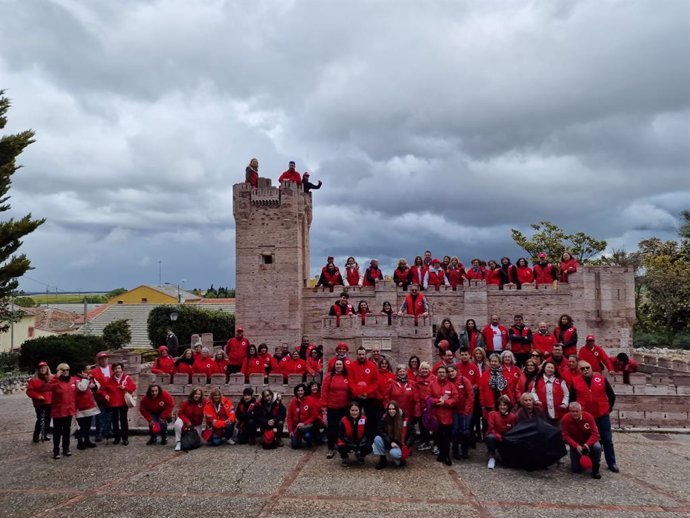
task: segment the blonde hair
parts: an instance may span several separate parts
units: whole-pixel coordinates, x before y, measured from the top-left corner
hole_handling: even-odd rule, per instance
[[[430,369],[432,368],[430,364],[431,363],[425,362],[427,361],[422,361],[419,366],[419,369],[426,368]]]
[[[56,372],[62,370],[70,370],[70,366],[66,363],[59,363],[56,368]]]

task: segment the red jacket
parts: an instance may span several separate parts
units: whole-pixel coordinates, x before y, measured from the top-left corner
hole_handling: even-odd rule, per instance
[[[322,374],[323,370],[323,360],[318,358],[314,358],[310,356],[306,361],[306,365],[307,373],[311,375],[317,375]]]
[[[517,266],[517,274],[519,282],[522,284],[532,283],[534,279],[534,273],[532,269],[528,266],[521,267]]]
[[[495,409],[496,405],[496,400],[494,390],[490,388],[489,383],[491,369],[486,369],[482,375],[479,384],[479,393],[481,406],[486,409]],[[511,376],[505,376],[508,383],[505,389],[500,392],[500,395],[505,395],[509,397],[512,405],[515,405],[515,395],[514,378]]]
[[[460,285],[462,285],[466,274],[464,267],[460,265],[456,268],[449,267],[446,271],[446,275],[449,283],[451,287],[456,288]]]
[[[564,283],[568,283],[568,279],[569,275],[577,271],[578,262],[575,258],[571,258],[570,260],[560,263],[559,270],[559,282]]]
[[[481,280],[487,278],[487,271],[485,267],[479,267],[475,268],[475,267],[470,268],[466,273],[467,279],[474,280]]]
[[[52,392],[51,418],[58,418],[72,416],[76,416],[76,391],[77,393],[76,383],[80,378],[72,377],[67,381],[60,380],[58,376],[53,376],[47,385],[47,389]]]
[[[395,284],[398,285],[402,282],[405,286],[410,283],[411,275],[411,271],[409,267],[405,267],[402,271],[399,267],[394,270],[394,274],[393,276]]]
[[[588,412],[583,410],[579,421],[576,421],[570,413],[565,414],[560,422],[561,430],[564,442],[568,444],[571,448],[576,448],[579,446],[587,445],[589,447],[598,442],[600,438],[599,432],[593,416]]]
[[[146,421],[151,421],[154,415],[159,415],[160,420],[166,420],[171,417],[174,406],[174,400],[168,391],[162,389],[156,398],[151,398],[147,396],[140,398],[139,409],[141,414]]]
[[[285,182],[293,182],[300,186],[302,185],[302,178],[299,172],[295,170],[291,171],[286,169],[281,175],[278,180],[278,184]]]
[[[533,349],[541,353],[543,358],[550,356],[553,348],[553,346],[556,342],[556,338],[551,334],[542,335],[538,332],[532,335]]]
[[[204,409],[205,403],[203,399],[197,403],[191,403],[187,400],[181,401],[178,409],[177,416],[183,423],[185,427],[199,426],[203,423],[204,417]]]
[[[522,372],[520,368],[513,364],[510,368],[502,364],[501,367],[504,375],[510,382],[512,384],[515,395],[512,402],[518,402],[522,392],[520,392],[521,388],[519,385],[520,379],[522,376]]]
[[[362,282],[362,286],[375,286],[368,278],[369,277],[374,281],[383,279],[383,275],[382,271],[378,268],[374,269],[370,267],[365,270],[365,274]]]
[[[329,360],[327,368],[327,372],[332,372],[335,362],[338,358],[336,355]],[[342,359],[345,367],[348,371],[353,361],[350,358],[346,357]]]
[[[107,366],[107,375],[105,375],[101,369],[98,365],[92,369],[91,374],[94,378],[102,387],[108,378],[111,378],[113,375],[111,364]]]
[[[265,364],[263,360],[257,356],[253,357],[249,357],[245,358],[244,362],[241,368],[241,372],[245,374],[245,378],[248,382],[251,374],[260,374],[265,375]]]
[[[610,407],[608,398],[606,392],[605,379],[600,373],[594,373],[591,378],[591,382],[589,386],[582,376],[578,376],[573,379],[573,386],[575,393],[576,400],[582,405],[582,409],[590,413],[595,418],[601,417],[610,413]]]
[[[376,399],[383,400],[384,395],[388,390],[388,385],[394,381],[397,377],[392,372],[379,369],[378,376],[378,383],[377,394]]]
[[[279,364],[279,371],[283,374],[284,380],[287,380],[289,374],[299,374],[304,375],[306,372],[306,362],[301,359],[293,360],[288,354]]]
[[[214,358],[211,368],[208,375],[215,374],[226,374],[228,362],[224,359],[219,360]]]
[[[413,382],[409,381],[404,384],[394,379],[387,386],[386,390],[383,395],[383,404],[386,409],[391,400],[397,402],[399,406],[402,410],[405,416],[411,417],[417,414],[416,388]]]
[[[151,370],[151,373],[158,374],[168,374],[172,375],[176,373],[175,365],[175,361],[171,356],[161,357],[159,356],[153,363]]]
[[[360,277],[359,270],[359,266],[353,267],[352,268],[345,266],[346,275],[346,279],[349,286],[358,286]]]
[[[457,386],[447,378],[444,382],[436,379],[429,385],[429,393],[432,403],[432,413],[441,424],[446,425],[451,425],[453,421],[453,411],[458,403],[459,396]],[[445,401],[441,402],[444,397]]]
[[[482,333],[487,352],[494,352],[494,348],[493,337],[494,336],[491,324],[489,324],[483,328]],[[507,342],[508,344],[509,335],[508,330],[503,326],[500,323],[498,327],[501,335],[502,346],[502,350],[506,350]]]
[[[294,432],[298,424],[307,425],[319,420],[321,415],[321,402],[310,396],[305,396],[301,401],[296,397],[292,399],[288,407],[286,421],[289,434]]]
[[[455,365],[458,369],[458,373],[469,380],[473,387],[475,387],[478,385],[481,375],[477,366],[473,361],[469,361],[466,363],[460,362]]]
[[[551,392],[550,397],[547,391],[547,381],[544,376],[539,376],[536,381],[534,388],[532,392],[535,396],[536,402],[540,404],[543,411],[553,419],[559,420],[568,412],[567,407],[569,401],[567,385],[565,381],[557,377],[550,379]]]
[[[193,369],[194,373],[199,374],[204,374],[209,378],[214,368],[214,359],[210,356],[205,357],[204,359],[201,355],[196,358],[193,365]]]
[[[578,353],[578,360],[587,362],[591,365],[593,372],[601,373],[605,367],[609,371],[613,370],[612,362],[602,347],[596,345],[591,349],[587,345],[581,347]]]
[[[616,359],[612,359],[612,371],[620,373],[634,373],[638,371],[638,364],[633,359],[629,359],[627,364],[624,363]]]
[[[423,294],[418,293],[413,303],[412,294],[407,294],[405,299],[406,303],[406,311],[408,315],[412,315],[416,317],[424,313],[425,312],[424,303],[425,299]]]
[[[474,390],[472,384],[469,379],[459,374],[454,381],[455,384],[458,391],[458,398],[454,410],[457,413],[467,416],[472,414],[474,402]]]
[[[568,362],[564,357],[559,364],[552,358],[549,360],[552,361],[556,367],[557,371],[557,375],[565,381],[569,388],[572,386],[573,377],[569,368]]]
[[[53,377],[52,374],[47,382],[35,376],[30,379],[27,385],[26,392],[27,396],[31,398],[34,407],[45,405],[50,405],[52,402],[52,391],[47,386],[48,381]]]
[[[191,380],[191,375],[195,372],[194,368],[194,364],[190,364],[186,362],[182,361],[176,365],[176,373],[181,374],[188,374]]]
[[[428,281],[428,267],[425,265],[420,266],[414,265],[410,268],[411,276],[411,283],[419,285],[420,289],[426,288]]]
[[[265,372],[275,374],[279,374],[280,370],[278,362],[275,357],[267,352],[263,354],[259,354],[259,358],[263,361],[264,365]]]
[[[347,368],[350,381],[353,398],[376,399],[378,395],[378,368],[376,364],[370,360],[366,360],[362,363],[355,359]]]
[[[240,339],[234,337],[228,340],[225,350],[228,360],[229,365],[241,367],[246,357],[246,348],[248,347],[249,343],[248,339],[244,336]]]
[[[330,373],[325,376],[321,390],[321,398],[323,407],[333,409],[342,409],[346,407],[350,401],[350,380],[345,376],[341,374],[332,374]]]
[[[222,433],[223,428],[226,428],[228,422],[233,424],[236,422],[236,418],[233,405],[230,399],[226,397],[222,397],[218,409],[210,398],[205,402],[203,413],[207,426],[213,428],[215,432]]]
[[[488,418],[488,426],[487,435],[492,434],[498,441],[502,441],[504,435],[514,427],[516,423],[516,417],[514,413],[510,412],[505,415],[501,414],[497,409],[489,413]]]
[[[451,365],[455,366],[456,364],[454,360],[449,364],[447,364],[443,359],[433,365],[432,370],[432,374],[435,376],[437,374],[438,370],[441,366],[446,366],[447,368],[450,364]]]
[[[500,285],[501,281],[501,268],[496,268],[492,270],[488,268],[486,276],[486,282],[488,286],[492,284],[496,285]]]
[[[438,270],[429,269],[428,274],[428,286],[435,286],[437,290],[441,285],[446,285],[445,274],[443,270],[439,268]]]
[[[545,284],[552,284],[555,279],[554,270],[554,266],[550,263],[546,263],[544,266],[539,263],[535,263],[533,267],[535,281],[536,285]]]
[[[509,330],[509,337],[511,344],[511,351],[515,354],[525,354],[531,352],[532,348],[532,332],[530,328],[526,326],[520,328],[513,324]]]
[[[113,408],[122,407],[126,406],[124,395],[125,392],[134,393],[136,389],[136,386],[129,376],[123,373],[119,381],[113,376],[101,385],[100,391],[102,391],[108,399],[106,400],[108,407]]]
[[[437,379],[432,373],[425,377],[418,374],[415,379],[416,396],[415,417],[420,417],[423,409],[424,409],[426,399],[430,392],[430,386]]]
[[[554,336],[558,344],[559,343],[563,343],[564,347],[564,356],[567,357],[573,354],[577,354],[577,329],[573,326],[563,329],[559,326],[554,329]]]
[[[79,386],[86,379],[88,383],[86,390],[81,390],[77,386],[76,397],[76,407],[77,411],[83,411],[92,409],[97,407],[97,405],[92,388],[96,386],[93,379],[91,379],[76,377],[77,383]]]

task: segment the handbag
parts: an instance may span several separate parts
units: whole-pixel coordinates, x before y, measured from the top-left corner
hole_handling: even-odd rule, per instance
[[[422,422],[425,428],[431,432],[436,432],[439,426],[439,422],[437,418],[433,415],[432,410],[432,401],[431,397],[427,397],[425,403],[425,407],[422,416]]]
[[[184,431],[181,436],[181,449],[184,451],[188,451],[199,448],[201,445],[201,438],[199,434],[195,428],[191,428]]]
[[[125,392],[124,397],[125,402],[128,408],[133,408],[136,406],[137,400],[135,396],[128,392]]]

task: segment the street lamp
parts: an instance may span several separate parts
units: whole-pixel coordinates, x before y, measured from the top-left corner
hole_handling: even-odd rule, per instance
[[[178,313],[177,311],[173,311],[169,313],[169,318],[171,322],[176,322],[178,318]]]

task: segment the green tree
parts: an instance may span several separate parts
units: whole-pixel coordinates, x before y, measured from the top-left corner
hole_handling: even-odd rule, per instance
[[[127,291],[129,291],[124,288],[118,288],[109,292],[105,295],[105,299],[108,300],[111,298],[115,297],[127,292]]]
[[[58,363],[65,362],[69,364],[73,371],[85,365],[94,363],[96,354],[106,348],[102,337],[77,334],[64,334],[38,338],[25,341],[22,345],[20,352],[20,366],[24,371],[34,371],[40,361],[46,361],[54,373]]]
[[[555,264],[559,263],[563,252],[568,251],[582,263],[588,263],[593,256],[604,251],[608,243],[604,240],[599,240],[582,232],[569,234],[553,223],[548,221],[543,221],[529,226],[535,231],[530,238],[517,229],[512,229],[512,237],[515,243],[527,252],[533,261],[536,261],[540,252],[546,253],[549,260]]]
[[[679,230],[679,234],[681,238],[686,239],[690,239],[690,210],[685,210],[681,212],[681,226]]]
[[[34,299],[30,297],[26,296],[19,296],[21,297],[16,297],[13,302],[16,306],[25,307],[35,307],[36,303]]]
[[[104,327],[102,335],[103,336],[103,340],[109,349],[119,349],[131,342],[131,331],[128,319],[121,319],[119,320],[115,320],[109,323]]]
[[[215,341],[225,342],[234,335],[235,321],[235,315],[219,311],[210,311],[183,304],[176,306],[166,305],[156,307],[150,312],[147,323],[148,335],[153,347],[158,347],[166,342],[166,329],[171,328],[176,335],[181,346],[190,344],[192,334],[212,333]],[[177,313],[177,320],[172,323],[170,316],[173,312]]]
[[[35,220],[29,214],[17,220],[13,218],[0,222],[0,331],[6,331],[9,327],[9,322],[16,320],[18,316],[10,307],[9,297],[16,289],[18,285],[18,279],[31,268],[30,261],[25,254],[15,255],[22,244],[22,238],[31,233],[46,220],[42,219]],[[10,188],[12,176],[21,166],[17,165],[16,160],[26,147],[34,142],[34,131],[28,130],[15,134],[3,135],[0,139],[0,212],[7,212],[10,208],[8,192]],[[0,89],[0,130],[5,128],[7,121],[6,114],[11,104],[8,98],[4,96],[5,91]]]

